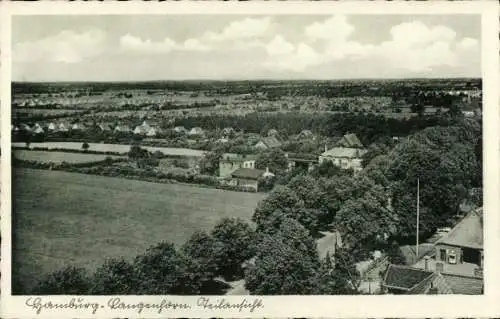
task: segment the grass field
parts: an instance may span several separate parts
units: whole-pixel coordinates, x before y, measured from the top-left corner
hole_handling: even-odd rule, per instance
[[[159,151],[167,155],[202,157],[205,151],[181,148],[155,147],[145,146],[141,147],[151,152]],[[42,142],[38,143],[34,142],[29,144],[32,149],[37,147],[41,148],[55,149],[82,150],[82,143],[72,142]],[[104,152],[114,152],[126,154],[130,149],[131,145],[119,144],[93,143],[89,143],[89,151]],[[14,142],[11,145],[15,147],[26,147],[25,143]]]
[[[64,162],[73,164],[82,163],[89,163],[102,161],[106,159],[107,155],[91,154],[76,153],[44,151],[37,151],[17,150],[13,151],[15,157],[21,160],[32,161],[37,161],[47,163],[59,163]],[[110,156],[115,158],[119,156]]]
[[[262,194],[232,192],[181,185],[159,184],[113,178],[44,170],[16,169],[13,173],[13,232],[15,236],[12,249],[13,267],[20,273],[19,280],[28,287],[42,274],[59,269],[67,265],[77,265],[92,269],[102,264],[106,257],[119,257],[132,258],[143,252],[150,246],[166,240],[178,245],[184,243],[195,230],[210,230],[222,217],[241,217],[249,221],[258,202],[263,198]]]

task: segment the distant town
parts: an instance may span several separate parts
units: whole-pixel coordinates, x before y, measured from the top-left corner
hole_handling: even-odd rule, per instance
[[[231,295],[352,294],[483,294],[482,129],[482,92],[480,79],[411,79],[405,80],[297,81],[186,81],[75,83],[38,83],[16,82],[12,83],[13,229],[13,294],[227,294]]]

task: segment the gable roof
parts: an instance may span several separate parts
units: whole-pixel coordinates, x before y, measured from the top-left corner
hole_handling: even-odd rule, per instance
[[[387,270],[382,284],[386,287],[408,291],[420,284],[420,283],[434,274],[433,272],[415,268],[404,266],[390,264]]]
[[[473,211],[468,214],[444,237],[438,240],[435,244],[445,244],[455,246],[479,249],[483,249],[483,209],[482,207]]]
[[[423,257],[427,255],[431,255],[435,252],[434,245],[429,243],[421,243],[423,244],[419,244],[419,253],[417,257],[416,254],[416,249],[415,245],[408,245],[400,246],[399,248],[402,254],[405,259],[405,263],[408,265],[413,265],[423,258]]]
[[[364,146],[363,145],[359,139],[356,135],[357,134],[350,133],[352,134],[346,134],[339,140],[337,144],[340,146],[347,147],[357,148],[361,148]]]
[[[240,168],[236,170],[230,175],[234,178],[252,179],[255,180],[259,179],[265,172],[264,170],[255,169],[247,168]]]
[[[264,137],[260,139],[260,142],[264,143],[267,147],[272,148],[281,146],[281,142],[274,136],[270,136],[268,137]]]
[[[321,155],[324,156],[339,158],[359,158],[363,156],[366,152],[366,150],[362,150],[355,148],[337,147],[335,147],[322,153]]]
[[[452,294],[471,295],[478,295],[483,293],[483,287],[484,283],[482,278],[466,276],[451,274],[445,274],[443,273],[438,275],[444,279],[443,284],[446,284]],[[444,287],[440,288],[443,289]]]

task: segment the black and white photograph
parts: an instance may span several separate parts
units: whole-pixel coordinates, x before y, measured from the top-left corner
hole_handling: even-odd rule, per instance
[[[484,243],[487,215],[498,213],[485,209],[483,191],[486,179],[484,114],[488,113],[484,99],[483,15],[476,13],[379,13],[327,12],[282,14],[264,11],[260,13],[146,14],[90,14],[14,15],[10,16],[10,133],[5,127],[1,137],[10,136],[11,204],[10,260],[9,289],[12,296],[206,296],[206,301],[217,298],[268,296],[485,295],[485,261],[490,257]]]

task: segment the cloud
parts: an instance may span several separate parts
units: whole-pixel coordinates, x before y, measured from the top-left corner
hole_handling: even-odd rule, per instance
[[[467,37],[466,37],[457,43],[457,48],[461,50],[475,50],[479,49],[479,41],[475,39]]]
[[[306,27],[304,32],[306,36],[312,39],[328,40],[332,42],[342,42],[351,36],[355,29],[347,20],[347,18],[343,15],[336,15],[321,22],[316,22]]]
[[[266,51],[270,56],[283,55],[292,53],[294,51],[295,47],[294,45],[284,39],[282,35],[277,35],[274,39],[265,46]]]
[[[34,41],[17,43],[13,47],[13,58],[15,62],[33,62],[40,61],[70,63],[77,63],[87,58],[98,56],[104,51],[105,47],[106,34],[102,30],[92,29],[82,32],[78,32],[71,30],[64,30],[53,36],[51,36]]]
[[[270,30],[272,24],[272,20],[268,17],[263,18],[246,18],[242,20],[238,20],[230,23],[220,32],[215,32],[209,31],[204,34],[203,40],[207,42],[216,42],[229,41],[240,40],[253,39],[268,35],[268,31]]]
[[[177,45],[174,41],[167,37],[163,41],[155,42],[148,39],[144,40],[138,37],[128,34],[126,34],[120,38],[119,43],[121,49],[132,52],[139,53],[167,53],[175,49]]]

